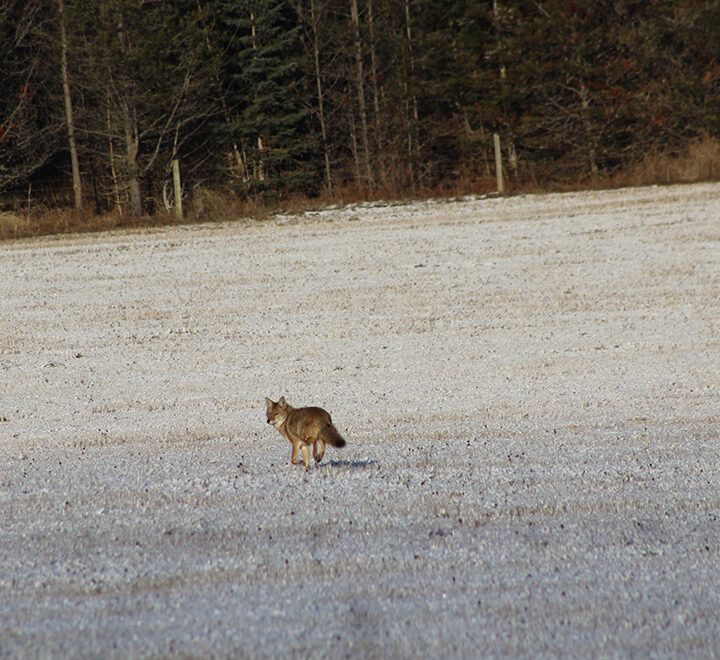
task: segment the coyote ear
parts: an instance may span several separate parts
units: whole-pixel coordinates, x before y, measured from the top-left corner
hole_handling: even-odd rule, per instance
[[[273,405],[273,401],[270,398],[266,397],[265,396],[265,400],[267,407],[271,407]]]
[[[286,401],[284,396],[281,396],[280,401],[279,399],[278,404],[282,405],[286,405]]]

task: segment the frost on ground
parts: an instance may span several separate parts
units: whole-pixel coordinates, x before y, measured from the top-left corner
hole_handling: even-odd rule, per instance
[[[719,657],[720,641],[720,184],[338,208],[256,224],[238,223],[23,241],[0,246],[0,657],[399,657],[588,656]],[[265,423],[263,398],[284,395],[291,404],[328,408],[348,445],[309,470],[289,465],[291,445]]]

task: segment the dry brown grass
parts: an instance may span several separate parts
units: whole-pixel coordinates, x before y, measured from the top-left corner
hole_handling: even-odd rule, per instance
[[[166,224],[170,220],[165,216],[141,217],[123,216],[115,213],[95,214],[77,214],[74,209],[66,207],[50,208],[37,207],[29,214],[21,215],[12,212],[0,213],[0,240],[6,240],[56,234],[78,233],[104,231],[124,227],[137,227],[158,224]]]
[[[466,194],[483,194],[495,191],[495,178],[484,171],[473,171],[466,168],[456,172],[456,177],[431,188],[398,190],[378,189],[371,193],[351,184],[336,188],[334,196],[311,197],[296,195],[273,201],[242,198],[231,191],[203,188],[196,190],[186,206],[184,223],[217,222],[245,219],[259,220],[276,213],[296,213],[333,204],[345,204],[383,199],[405,200],[434,197],[449,197]],[[657,152],[647,154],[643,160],[611,176],[581,181],[542,181],[538,175],[524,178],[507,177],[506,188],[510,194],[661,184],[682,183],[720,179],[720,140],[706,135],[689,142],[685,151],[669,153]],[[102,214],[77,214],[72,208],[36,206],[29,212],[22,210],[0,212],[0,241],[45,235],[104,231],[113,229],[170,225],[178,222],[171,211],[137,217],[110,212]]]
[[[35,205],[30,212],[0,212],[0,240],[8,240],[46,235],[106,231],[115,229],[165,226],[179,223],[172,211],[163,211],[139,217],[115,212],[78,214],[70,207],[48,208],[42,205]],[[254,199],[242,199],[230,191],[199,189],[186,206],[183,223],[220,222],[243,219],[260,220],[274,213],[296,213],[328,204],[330,200],[315,199],[302,196],[294,196],[275,202],[266,202]]]
[[[27,218],[12,212],[0,212],[0,239],[7,239],[20,237],[24,235],[28,227],[29,219]]]
[[[637,185],[687,183],[720,179],[720,141],[708,135],[704,135],[690,142],[684,151],[677,153],[665,153],[659,152],[647,154],[642,162],[638,163],[616,177],[623,185]]]

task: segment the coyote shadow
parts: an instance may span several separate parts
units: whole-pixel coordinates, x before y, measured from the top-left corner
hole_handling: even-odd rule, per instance
[[[317,467],[322,469],[331,468],[345,468],[360,469],[369,467],[374,465],[378,465],[378,461],[374,458],[369,460],[330,460],[325,463],[318,465]]]

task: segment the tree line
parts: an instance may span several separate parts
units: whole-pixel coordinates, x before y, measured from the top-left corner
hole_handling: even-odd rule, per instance
[[[720,133],[720,2],[714,0],[35,0],[6,0],[0,11],[0,195],[6,204],[33,186],[37,194],[95,212],[115,211],[137,215],[157,210],[171,197],[170,162],[180,158],[186,195],[200,188],[226,190],[247,198],[279,198],[294,194],[331,198],[349,188],[361,196],[461,188],[494,175],[493,133],[501,135],[507,175],[519,181],[580,181],[611,175],[642,160],[648,152],[678,153],[695,137]]]

